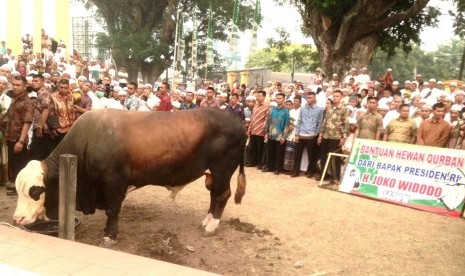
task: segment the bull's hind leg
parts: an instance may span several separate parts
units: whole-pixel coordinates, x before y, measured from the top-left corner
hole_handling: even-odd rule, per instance
[[[231,195],[230,184],[230,180],[233,173],[215,173],[212,169],[213,183],[211,187],[210,194],[211,199],[210,206],[207,216],[202,223],[203,226],[205,226],[205,235],[209,236],[214,234],[219,225],[221,217],[228,200]]]
[[[108,247],[112,246],[116,243],[116,239],[118,235],[118,219],[122,204],[125,197],[125,190],[121,189],[122,190],[112,189],[107,189],[105,196],[105,211],[107,218],[105,229],[104,228],[105,235],[101,244],[100,245],[104,247]]]

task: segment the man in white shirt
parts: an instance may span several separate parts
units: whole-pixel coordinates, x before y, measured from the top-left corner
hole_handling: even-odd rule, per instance
[[[434,79],[430,79],[428,82],[427,88],[423,89],[421,92],[421,97],[424,99],[426,99],[427,104],[431,105],[431,106],[435,104],[436,103],[439,96],[440,96],[441,92],[440,90],[436,88],[436,80]]]

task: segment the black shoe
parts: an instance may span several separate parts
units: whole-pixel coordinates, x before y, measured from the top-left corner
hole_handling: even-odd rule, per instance
[[[18,196],[17,192],[15,191],[10,191],[6,193],[8,197],[9,196]]]
[[[12,187],[10,186],[6,186],[6,189],[9,191],[16,191],[16,189],[13,185]]]
[[[289,176],[292,178],[298,177],[299,175],[299,173],[293,173]]]
[[[308,173],[305,175],[309,178],[312,178],[314,175],[314,173]]]
[[[323,178],[321,175],[317,176],[315,178],[316,181],[321,181],[323,179],[324,181],[329,179],[329,177],[327,176]]]
[[[246,166],[244,167],[252,167],[257,166],[249,163],[248,163],[244,165]]]
[[[280,173],[277,169],[275,172],[274,170],[274,175],[279,175]]]
[[[270,171],[267,167],[263,167],[262,170],[262,172],[270,172]]]

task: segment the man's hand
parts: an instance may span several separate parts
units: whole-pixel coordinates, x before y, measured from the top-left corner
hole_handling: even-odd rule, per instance
[[[299,143],[299,137],[297,136],[295,136],[294,142],[297,143]]]
[[[43,132],[41,127],[37,127],[36,130],[36,136],[38,137],[42,137],[43,136]]]
[[[337,145],[340,147],[342,147],[344,144],[346,140],[346,138],[341,138],[340,141],[341,142]]]
[[[23,149],[24,145],[20,142],[19,141],[15,143],[14,148],[14,153],[18,153],[19,152]]]
[[[322,141],[321,135],[319,138],[318,136],[317,144],[320,145]]]
[[[281,143],[279,144],[284,144],[285,143],[285,139],[284,138],[280,138],[279,142]]]

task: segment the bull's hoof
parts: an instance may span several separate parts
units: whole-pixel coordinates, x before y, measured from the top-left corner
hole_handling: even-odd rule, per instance
[[[220,221],[219,219],[211,219],[208,224],[205,228],[204,236],[208,237],[213,236],[215,235],[216,231],[218,228]]]
[[[208,225],[213,218],[213,215],[210,213],[208,213],[205,218],[201,223],[201,227],[204,228]]]
[[[104,237],[100,244],[99,245],[100,247],[109,248],[113,247],[116,243],[116,240],[112,239],[109,237]]]

